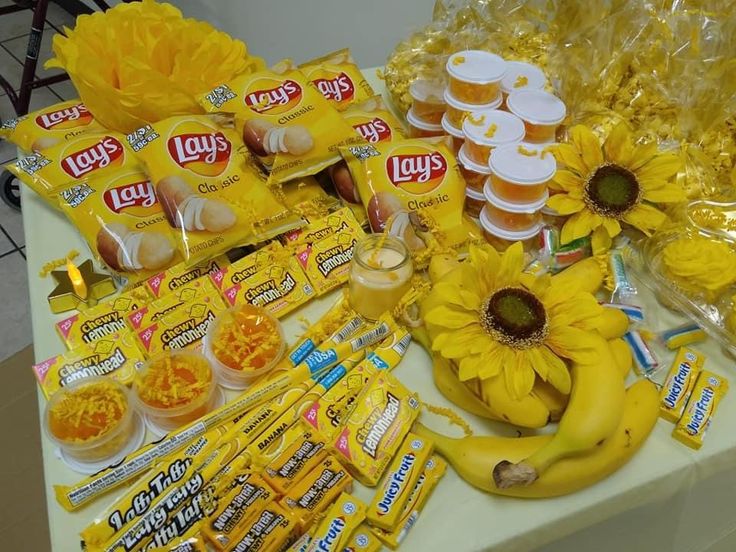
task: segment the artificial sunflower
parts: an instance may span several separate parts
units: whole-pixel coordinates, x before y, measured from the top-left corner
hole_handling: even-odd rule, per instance
[[[562,215],[571,215],[561,230],[561,243],[565,244],[582,237],[591,235],[593,250],[596,254],[609,250],[613,238],[621,232],[621,222],[626,223],[649,235],[664,223],[668,217],[654,204],[679,202],[687,199],[681,186],[670,181],[680,169],[682,164],[680,156],[675,153],[659,153],[656,141],[634,146],[626,123],[621,123],[612,130],[602,146],[595,134],[587,126],[579,125],[570,128],[570,143],[560,144],[554,148],[556,159],[565,167],[558,170],[553,180],[552,188],[559,192],[549,198],[547,205]]]
[[[425,323],[432,328],[432,348],[446,358],[454,361],[458,367],[458,377],[462,382],[477,378],[482,386],[484,380],[503,376],[509,394],[517,400],[531,393],[537,376],[564,394],[570,393],[571,381],[566,359],[593,364],[597,358],[593,345],[597,322],[603,310],[592,294],[574,286],[555,284],[548,274],[539,276],[523,273],[524,255],[522,244],[516,242],[501,255],[490,245],[470,246],[468,259],[433,286],[428,298],[429,307],[424,316]]]

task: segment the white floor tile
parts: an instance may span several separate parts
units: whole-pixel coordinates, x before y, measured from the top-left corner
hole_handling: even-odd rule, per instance
[[[78,94],[74,85],[71,81],[65,81],[49,86],[52,90],[64,100],[67,100],[79,98],[79,94]]]
[[[47,26],[43,34],[41,42],[36,70],[37,77],[46,77],[58,74],[62,72],[60,69],[44,69],[43,65],[52,55],[52,43],[53,37],[56,33],[52,28]],[[2,45],[14,56],[20,60],[24,61],[28,43],[28,36],[6,41]]]
[[[44,87],[33,90],[31,94],[30,111],[34,111],[53,104],[61,102],[60,101],[57,96],[52,93],[48,88]],[[8,96],[2,96],[0,99],[0,119],[4,120],[7,119],[14,118],[16,115]]]
[[[49,2],[46,19],[59,29],[62,30],[62,26],[74,27],[75,22],[75,18],[53,2]]]
[[[0,232],[0,256],[14,249],[12,242],[8,239],[4,233]],[[2,225],[4,217],[0,213],[0,225]],[[2,258],[0,258],[0,262],[2,262]]]
[[[26,262],[20,254],[16,252],[0,259],[0,300],[0,319],[2,323],[3,330],[0,334],[0,359],[4,359],[32,343],[32,333],[26,267]]]
[[[4,140],[0,140],[0,165],[4,164],[17,157],[17,150],[15,145],[9,142]]]
[[[4,201],[0,200],[0,224],[10,237],[18,247],[25,245],[25,241],[22,216],[22,213],[13,209],[7,205]]]
[[[0,34],[2,41],[28,34],[30,29],[33,13],[31,10],[23,10],[2,16],[2,23],[0,26],[2,30],[2,34]]]
[[[17,60],[7,51],[0,47],[0,73],[10,84],[15,91],[19,88],[21,81],[23,67],[21,63]]]

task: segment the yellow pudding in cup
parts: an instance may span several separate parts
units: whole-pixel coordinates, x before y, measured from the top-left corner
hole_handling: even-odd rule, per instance
[[[412,98],[412,110],[416,118],[424,122],[431,124],[436,124],[440,122],[446,109],[446,105],[444,99],[444,85],[440,82],[423,79],[419,79],[411,83],[409,88],[409,92]]]
[[[461,147],[462,147],[465,139],[465,136],[462,129],[454,126],[450,123],[447,116],[443,116],[441,120],[441,125],[445,134],[452,136],[453,146],[453,151],[455,154],[457,156]]]
[[[502,200],[493,191],[488,182],[483,193],[486,203],[486,215],[491,223],[502,230],[516,232],[525,232],[539,225],[542,219],[542,210],[548,198],[545,191],[545,196],[536,201],[528,203],[514,203]]]
[[[458,153],[458,164],[460,171],[464,178],[467,186],[476,190],[482,191],[485,183],[491,173],[489,166],[486,164],[480,164],[476,163],[469,158],[463,144]]]
[[[446,69],[449,76],[448,90],[454,98],[465,103],[479,105],[489,103],[500,94],[500,83],[507,71],[507,63],[499,56],[482,50],[464,50],[451,55],[446,62]]]
[[[462,128],[465,138],[465,151],[469,159],[481,165],[488,165],[492,149],[503,145],[519,143],[524,139],[525,130],[524,123],[516,116],[507,112],[494,109],[474,111],[465,118]]]
[[[514,243],[518,241],[522,242],[523,246],[525,252],[530,252],[538,244],[538,236],[543,226],[541,222],[526,231],[511,231],[500,228],[491,221],[488,212],[487,204],[482,210],[479,219],[485,240],[494,247],[497,251],[504,251]]]
[[[566,116],[566,106],[558,97],[541,90],[521,90],[510,93],[505,103],[509,111],[524,121],[526,129],[525,141],[531,143],[546,144],[555,142],[557,128]]]
[[[446,104],[446,109],[445,116],[449,124],[457,128],[462,128],[465,118],[474,111],[481,110],[497,109],[501,105],[502,97],[500,92],[487,103],[480,105],[471,104],[463,102],[453,97],[450,92],[446,90],[444,96]]]
[[[428,123],[417,118],[412,109],[407,112],[407,121],[409,125],[409,136],[413,138],[422,138],[427,137],[440,136],[444,134],[444,131],[442,125],[437,123]]]
[[[501,146],[494,149],[489,160],[491,189],[496,196],[502,200],[514,203],[526,203],[535,202],[547,197],[548,191],[548,183],[555,175],[557,166],[554,156],[551,152],[545,150],[545,146],[524,143]]]
[[[485,197],[483,193],[470,187],[466,187],[465,196],[465,205],[464,209],[466,213],[474,219],[478,219],[481,211],[486,203]]]

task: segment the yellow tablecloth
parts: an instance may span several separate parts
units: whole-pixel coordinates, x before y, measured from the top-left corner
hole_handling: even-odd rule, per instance
[[[736,502],[731,498],[736,485],[736,390],[724,400],[700,452],[692,451],[670,438],[672,425],[660,420],[648,441],[632,461],[608,479],[592,487],[566,497],[534,501],[489,496],[468,486],[449,468],[401,550],[456,552],[487,550],[530,550],[547,544],[546,551],[666,551],[687,552],[703,550],[720,540],[719,550],[736,550],[735,538],[728,538],[736,528]],[[54,286],[50,278],[42,279],[37,275],[44,263],[74,248],[82,250],[81,260],[90,256],[78,233],[59,212],[51,210],[33,193],[23,187],[23,204],[35,354],[39,361],[65,350],[52,325],[63,316],[50,315],[46,297]],[[68,469],[55,455],[51,442],[42,436],[51,542],[54,550],[64,552],[78,549],[78,532],[117,495],[113,493],[76,513],[66,513],[55,501],[52,484],[73,484],[82,477]],[[437,405],[450,406],[433,386],[430,360],[421,348],[413,343],[395,374],[410,388],[417,391],[423,400]],[[314,320],[332,303],[329,296],[313,302],[283,322],[288,339],[299,333],[298,316]],[[647,313],[655,318],[654,329],[672,328],[686,320],[661,308],[650,294],[643,292]],[[731,377],[733,361],[723,355],[714,340],[698,346],[708,357],[707,368]],[[476,433],[515,434],[514,429],[465,415]],[[384,90],[373,68],[364,71],[376,90]],[[355,494],[369,501],[372,492],[359,486]],[[39,409],[43,413],[45,398],[38,392]],[[441,420],[430,419],[428,423],[442,430]],[[661,359],[667,366],[674,356],[670,354]]]

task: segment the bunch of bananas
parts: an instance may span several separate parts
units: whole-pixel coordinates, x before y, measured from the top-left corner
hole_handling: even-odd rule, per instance
[[[572,383],[569,395],[564,394],[545,382],[536,382],[531,393],[520,399],[513,398],[500,377],[494,385],[485,385],[481,394],[476,381],[460,382],[456,361],[444,358],[430,347],[437,331],[431,323],[415,330],[415,337],[432,356],[434,381],[439,391],[454,404],[475,415],[524,427],[541,427],[552,421],[559,421],[556,434],[518,438],[482,437],[475,436],[454,439],[438,434],[417,423],[414,430],[435,441],[436,448],[468,483],[486,492],[519,497],[548,497],[570,493],[596,482],[613,473],[635,453],[650,433],[658,417],[658,391],[650,381],[640,380],[626,390],[624,380],[633,365],[631,351],[621,338],[628,328],[628,319],[620,310],[605,308],[597,323],[597,332],[593,341],[597,360],[593,363],[572,362],[569,367]],[[598,291],[603,279],[599,264],[594,259],[586,259],[551,278],[568,285],[584,286],[591,293]],[[429,274],[434,286],[451,277],[461,264],[450,256],[437,256],[430,263]],[[422,311],[430,308],[431,294],[422,306]]]

